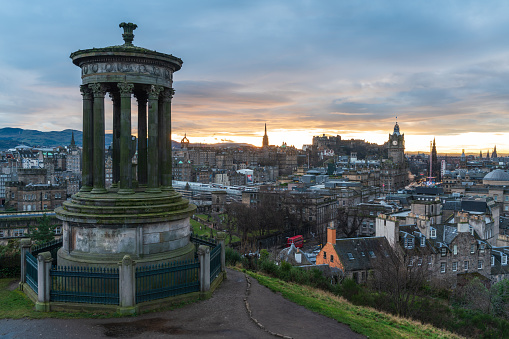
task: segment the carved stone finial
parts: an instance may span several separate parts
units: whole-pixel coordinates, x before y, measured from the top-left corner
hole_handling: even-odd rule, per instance
[[[127,23],[123,22],[119,24],[119,27],[124,29],[124,33],[122,35],[123,38],[125,43],[123,44],[126,46],[133,46],[132,41],[133,43],[134,36],[133,32],[137,27],[137,25],[132,23]]]

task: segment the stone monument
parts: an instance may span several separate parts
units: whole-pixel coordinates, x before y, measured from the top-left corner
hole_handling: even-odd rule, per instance
[[[58,253],[58,265],[96,267],[116,267],[127,253],[141,266],[194,258],[196,248],[190,241],[190,217],[197,208],[173,190],[171,178],[171,102],[174,92],[172,87],[173,73],[181,69],[182,60],[174,56],[138,47],[133,45],[134,31],[138,26],[131,23],[121,23],[120,27],[124,29],[124,45],[78,50],[70,55],[73,63],[81,69],[83,105],[83,132],[82,189],[56,211],[57,218],[63,221],[63,246]],[[107,92],[111,98],[113,107],[113,139],[112,186],[109,190],[105,188],[105,96]],[[137,138],[132,138],[131,121],[131,98],[134,94],[138,105]],[[138,164],[133,168],[132,157],[138,151]]]

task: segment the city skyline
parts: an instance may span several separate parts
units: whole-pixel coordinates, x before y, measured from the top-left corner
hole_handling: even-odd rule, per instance
[[[308,1],[263,1],[244,3],[230,1],[178,3],[155,1],[143,5],[143,10],[133,1],[107,3],[92,1],[86,5],[54,0],[39,4],[22,1],[3,5],[5,17],[0,23],[3,34],[0,38],[0,127],[16,127],[44,130],[81,129],[80,73],[68,57],[71,52],[82,49],[123,44],[119,22],[128,21],[138,24],[134,40],[134,45],[175,55],[184,60],[183,69],[174,74],[173,139],[178,140],[186,134],[191,141],[212,143],[227,140],[261,145],[266,122],[270,144],[280,146],[283,142],[301,148],[303,144],[311,144],[313,135],[340,135],[345,139],[356,138],[380,144],[387,140],[397,118],[406,141],[406,151],[429,152],[429,141],[436,139],[438,153],[460,153],[462,149],[469,153],[492,151],[495,144],[499,154],[509,154],[509,134],[504,127],[508,121],[509,48],[506,42],[508,4],[497,0],[484,4],[464,1],[413,3],[387,0],[383,3],[328,1],[318,4]],[[107,118],[106,128],[111,130],[111,119]],[[107,117],[112,114],[107,101]]]

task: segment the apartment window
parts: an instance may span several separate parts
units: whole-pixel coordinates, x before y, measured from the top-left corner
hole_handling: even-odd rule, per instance
[[[444,247],[442,248],[441,249],[441,256],[446,256],[447,252],[446,248]]]
[[[507,265],[507,254],[506,256],[505,254],[501,256],[501,264],[503,265]]]
[[[433,263],[433,257],[431,256],[429,256],[428,263],[428,265],[432,265]]]
[[[445,273],[446,271],[446,263],[444,263],[442,262],[440,267],[440,271],[441,273]]]
[[[458,267],[458,263],[457,262],[453,262],[452,265],[452,271],[456,272]]]
[[[483,261],[482,260],[478,260],[478,268],[479,270],[483,269]]]
[[[16,237],[22,237],[24,234],[24,230],[22,229],[14,229],[13,232],[13,236]]]
[[[4,237],[4,231],[2,230],[0,230],[0,238]]]
[[[468,270],[469,266],[469,261],[464,261],[464,270]]]
[[[430,237],[434,239],[435,237],[436,239],[436,229],[432,228],[430,230]]]
[[[55,229],[55,231],[54,231],[56,235],[58,235],[62,234],[62,228],[61,226],[57,226]]]
[[[424,236],[421,236],[420,239],[420,245],[421,247],[425,247],[425,243],[426,239]]]
[[[330,262],[334,262],[334,257],[332,254],[330,257]]]
[[[15,193],[11,193],[11,199],[14,199],[15,197]]]
[[[423,262],[422,258],[419,258],[418,261],[418,266],[421,266],[422,264],[422,260]]]
[[[324,250],[323,255],[323,259],[326,259],[327,258],[327,254]]]
[[[413,258],[411,258],[410,257],[408,266],[413,266],[414,262]]]
[[[46,192],[44,195],[44,199],[47,200],[48,199],[48,195]]]
[[[453,245],[453,254],[456,255],[458,254],[458,250],[457,245]]]
[[[473,253],[471,254],[475,253],[475,244],[471,244],[470,249],[470,253]]]
[[[494,266],[495,264],[495,256],[493,255],[491,255],[491,266]]]
[[[481,243],[480,246],[480,253],[484,253],[485,251],[485,244]]]
[[[474,234],[474,228],[471,226],[469,226],[469,230],[472,235]]]
[[[412,237],[408,237],[407,239],[406,237],[406,243],[405,241],[406,247],[406,248],[411,249],[415,246],[413,246],[414,244],[414,239]]]

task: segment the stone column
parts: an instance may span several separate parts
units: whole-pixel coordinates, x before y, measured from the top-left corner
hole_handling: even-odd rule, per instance
[[[170,190],[172,185],[172,169],[171,164],[172,160],[171,151],[172,153],[171,136],[171,100],[175,91],[171,88],[165,90],[163,94],[162,101],[162,124],[163,137],[161,141],[161,153],[162,153],[160,157],[161,161],[161,184],[163,190]]]
[[[93,186],[92,193],[106,193],[105,184],[105,132],[104,109],[104,98],[106,90],[104,85],[100,83],[95,83],[88,86],[92,89],[94,97],[93,110],[93,178]]]
[[[83,192],[88,192],[92,190],[93,182],[93,98],[91,89],[86,85],[81,85],[80,88],[83,98],[83,146],[82,157],[83,161],[82,172],[82,186],[80,190]]]
[[[131,95],[134,85],[126,83],[118,83],[117,85],[120,90],[121,103],[120,135],[120,171],[119,194],[130,194],[134,193],[132,186],[132,163],[130,151],[131,137]]]
[[[147,192],[157,193],[161,192],[159,180],[159,165],[158,134],[158,113],[159,111],[158,107],[159,95],[163,87],[152,85],[149,91],[148,100],[148,176],[148,185]]]
[[[147,182],[147,106],[147,93],[141,91],[135,94],[138,102],[138,181],[141,186],[146,186]]]
[[[225,258],[225,242],[226,234],[223,232],[218,232],[216,237],[220,247],[221,245],[221,271],[224,272],[226,271]]]
[[[136,290],[135,267],[135,263],[129,255],[125,255],[122,260],[119,264],[119,286],[120,308],[120,313],[125,314],[133,314],[137,312],[136,303]]]
[[[37,258],[38,262],[38,298],[35,307],[36,311],[41,311],[46,312],[50,311],[50,291],[51,287],[50,272],[52,260],[51,253],[49,252],[44,252],[39,254]]]
[[[23,284],[26,283],[26,253],[30,251],[31,245],[31,239],[28,239],[24,238],[26,239],[21,239],[20,243],[21,251],[21,274],[19,286],[22,288],[20,288],[22,291]]]
[[[121,118],[121,104],[120,93],[116,92],[110,92],[110,96],[113,102],[113,138],[112,142],[113,146],[112,155],[112,187],[117,187],[119,182],[120,174],[120,142],[121,126],[120,122]]]
[[[200,292],[208,292],[210,289],[210,251],[209,247],[204,245],[200,245],[197,251],[200,263]]]

